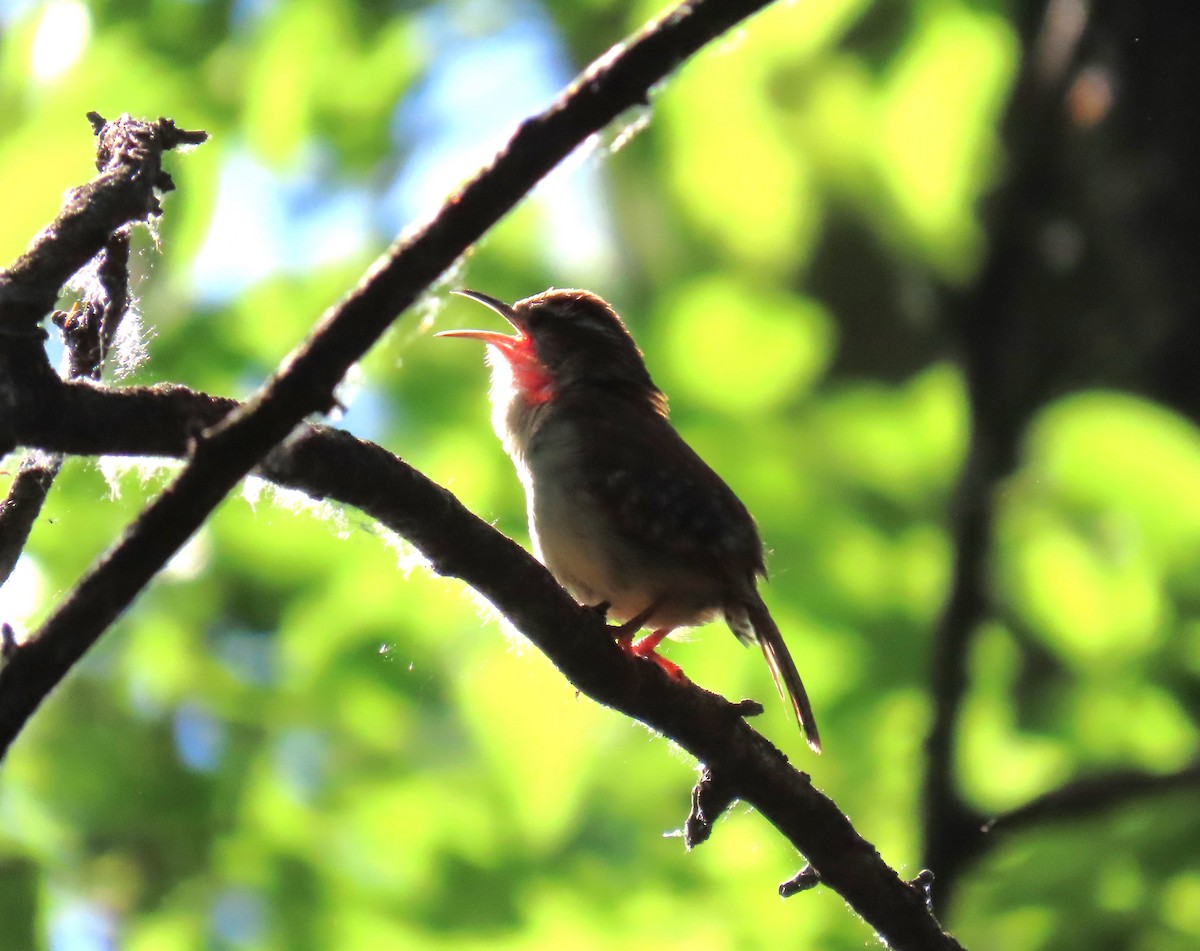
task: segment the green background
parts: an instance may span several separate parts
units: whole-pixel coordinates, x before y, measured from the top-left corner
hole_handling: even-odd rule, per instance
[[[988,247],[978,202],[1006,173],[999,125],[1023,54],[1005,4],[962,0],[781,2],[706,50],[503,221],[427,301],[378,344],[346,387],[347,426],[413,463],[502,530],[526,543],[521,490],[489,424],[486,372],[476,346],[432,339],[432,329],[494,325],[490,316],[445,291],[462,285],[510,300],[556,285],[595,289],[625,315],[684,435],[747,501],[770,549],[767,601],[791,644],[819,716],[827,754],[812,758],[776,697],[762,661],[715,624],[666,649],[697,683],[768,703],[760,724],[905,877],[922,868],[923,741],[931,718],[929,647],[951,575],[950,506],[970,427],[965,382],[940,308],[944,292],[969,287]],[[802,862],[762,818],[739,806],[689,855],[678,838],[696,767],[666,742],[587,700],[461,583],[436,578],[364,517],[251,483],[207,525],[33,719],[0,772],[0,943],[5,949],[746,948],[864,948],[871,931],[825,888],[782,902],[774,891]],[[125,381],[173,380],[220,395],[248,395],[414,213],[431,210],[522,114],[661,8],[657,2],[201,2],[55,2],[7,7],[0,39],[0,261],[10,261],[54,214],[64,189],[91,176],[92,142],[84,113],[166,115],[212,140],[167,163],[178,184],[157,227],[134,242],[140,331],[128,334],[149,356]],[[987,814],[1012,808],[1071,779],[1116,767],[1170,773],[1196,757],[1200,674],[1200,431],[1172,409],[1111,388],[1087,387],[1050,400],[1022,429],[1017,469],[998,486],[988,588],[996,606],[972,643],[956,773],[968,801]],[[1136,801],[1086,820],[1046,823],[1004,841],[960,881],[943,922],[970,949],[1195,948],[1200,942],[1200,818],[1193,793]],[[69,461],[1,601],[5,618],[30,630],[164,482],[169,468],[110,459]]]

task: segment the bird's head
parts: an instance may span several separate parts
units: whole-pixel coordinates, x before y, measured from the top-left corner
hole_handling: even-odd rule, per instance
[[[443,331],[438,336],[478,339],[489,345],[489,360],[502,359],[511,370],[514,387],[530,402],[546,402],[569,388],[581,385],[594,385],[618,390],[634,397],[648,397],[659,403],[663,398],[646,369],[641,352],[616,312],[603,299],[587,291],[552,289],[509,305],[476,291],[462,290],[453,292],[483,304],[503,316],[514,327],[515,334],[481,330]]]

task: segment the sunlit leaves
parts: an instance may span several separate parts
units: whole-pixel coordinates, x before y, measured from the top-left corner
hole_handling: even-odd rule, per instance
[[[679,286],[663,305],[667,338],[664,343],[669,360],[664,384],[669,391],[715,411],[760,412],[776,409],[811,387],[826,369],[833,345],[833,324],[819,304],[809,299],[781,295],[750,283],[714,275]]]
[[[1155,557],[1170,561],[1191,558],[1200,542],[1200,499],[1195,490],[1200,481],[1200,433],[1181,417],[1146,401],[1116,393],[1091,392],[1061,402],[1047,412],[1030,436],[1030,475],[1046,482],[1045,489],[1069,504],[1071,511],[1091,520],[1093,527],[1104,525],[1103,518],[1126,519],[1127,530],[1108,537],[1109,545],[1145,543]]]
[[[783,54],[784,46],[766,29],[741,33],[720,51],[712,51],[688,68],[657,102],[656,113],[667,137],[665,159],[672,186],[682,209],[703,231],[740,260],[778,274],[805,254],[819,221],[820,205],[802,154],[787,136],[781,113],[769,95],[771,67]]]
[[[355,170],[373,165],[386,143],[388,123],[378,121],[394,104],[400,91],[415,77],[425,57],[408,20],[399,17],[383,23],[359,23],[352,5],[301,0],[291,3],[274,4],[254,26],[254,38],[240,50],[245,59],[246,111],[243,125],[259,153],[277,162],[290,158],[304,144],[321,139],[341,149],[344,164]]]
[[[977,633],[970,669],[979,684],[966,701],[960,734],[961,780],[968,793],[987,810],[1011,808],[1066,780],[1071,775],[1071,760],[1068,745],[1051,737],[1020,735],[1011,699],[1018,686],[1020,657],[1010,633],[998,625],[990,624]]]
[[[965,400],[959,375],[947,365],[934,366],[895,391],[869,383],[841,388],[822,404],[819,414],[820,426],[818,433],[824,453],[822,465],[874,493],[913,505],[935,493],[947,492],[966,445],[967,424]]]
[[[1047,409],[1030,434],[1025,465],[1004,492],[996,557],[1001,589],[1010,611],[1080,682],[1057,681],[1057,712],[1077,741],[1079,755],[1104,761],[1123,755],[1153,768],[1175,768],[1194,755],[1200,740],[1177,695],[1146,680],[1166,652],[1187,651],[1190,625],[1179,628],[1181,612],[1190,616],[1190,593],[1181,604],[1177,593],[1195,590],[1190,577],[1200,551],[1200,512],[1196,505],[1196,486],[1200,484],[1200,435],[1181,418],[1143,401],[1116,393],[1092,392],[1070,397]]]
[[[998,17],[962,6],[925,2],[917,29],[885,73],[879,99],[878,171],[909,235],[948,274],[963,277],[974,264],[980,237],[973,223],[973,204],[992,174],[995,123],[1015,67],[1016,47],[1007,25]]]
[[[148,591],[80,672],[52,697],[5,763],[0,792],[4,940],[89,921],[116,921],[129,948],[618,948],[863,947],[867,931],[824,889],[781,904],[772,889],[801,862],[756,815],[738,811],[693,855],[661,834],[681,824],[694,769],[664,742],[582,698],[459,583],[411,568],[361,516],[251,486],[205,529],[193,553]],[[587,196],[546,189],[476,247],[452,282],[510,299],[585,279],[622,308],[686,436],[751,506],[769,548],[766,597],[797,656],[827,737],[827,756],[807,756],[759,658],[716,623],[665,649],[699,684],[768,705],[760,726],[844,806],[889,862],[915,873],[931,639],[951,579],[953,494],[970,430],[962,376],[937,322],[934,297],[893,300],[899,273],[964,280],[980,254],[977,202],[1004,167],[996,129],[1016,64],[1012,29],[994,4],[954,0],[778,2],[656,89],[645,130],[622,151],[593,150]],[[6,22],[0,66],[0,181],[5,189],[4,259],[13,257],[92,167],[84,111],[161,113],[213,133],[204,149],[169,160],[180,189],[166,198],[161,246],[135,256],[152,355],[140,381],[176,380],[228,396],[250,392],[391,236],[397,188],[410,181],[430,127],[476,142],[488,116],[430,111],[461,100],[412,94],[487,72],[465,62],[465,35],[484,49],[520,26],[531,72],[548,57],[594,57],[664,2],[432,5],[332,2],[146,3],[90,4],[86,47],[39,77],[29,71],[42,11],[35,4]],[[991,616],[975,642],[958,748],[965,795],[983,811],[1015,806],[1081,773],[1119,764],[1168,771],[1195,756],[1194,696],[1200,671],[1200,437],[1192,424],[1145,400],[1092,391],[1049,405],[1026,436],[1018,468],[1000,489],[989,577]],[[1185,811],[1172,804],[1013,843],[967,881],[956,926],[968,947],[1194,947],[1196,875],[1181,868],[1198,836]],[[429,338],[411,315],[356,370],[344,424],[400,453],[513,537],[525,540],[522,491],[490,428],[479,350]],[[118,500],[92,462],[69,462],[30,544],[25,597],[43,614],[162,484],[162,476],[120,475]],[[878,253],[847,253],[828,293],[814,279],[836,235],[865,234]],[[224,251],[229,287],[199,287],[192,257],[202,245]],[[865,333],[884,375],[853,359]],[[209,218],[233,194],[243,217]]]

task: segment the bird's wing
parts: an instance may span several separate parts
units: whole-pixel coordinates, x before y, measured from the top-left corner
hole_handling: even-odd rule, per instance
[[[586,440],[584,471],[589,474],[586,490],[598,497],[612,514],[618,530],[633,543],[654,546],[692,564],[711,564],[725,568],[720,573],[746,577],[762,571],[762,547],[754,521],[737,496],[661,416],[641,416],[638,427],[622,426],[623,414],[597,418],[593,438]]]

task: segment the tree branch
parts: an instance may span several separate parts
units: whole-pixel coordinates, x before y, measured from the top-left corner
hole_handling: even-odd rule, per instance
[[[40,657],[33,689],[23,694],[27,703],[47,694],[201,524],[236,484],[308,414],[330,409],[336,384],[402,311],[572,150],[627,108],[648,100],[649,90],[688,57],[731,26],[765,6],[768,0],[693,0],[678,6],[588,68],[544,113],[523,122],[495,159],[447,202],[434,218],[396,241],[347,296],[323,315],[313,334],[287,357],[269,381],[243,406],[193,439],[188,464],[168,488],[128,527],[120,540],[94,565],[22,649]],[[0,281],[0,302],[22,307],[25,318],[52,302],[60,285],[108,239],[86,209],[93,202],[104,208],[120,203],[127,213],[101,218],[109,232],[137,212],[154,214],[153,189],[170,186],[156,162],[172,125],[164,119],[152,126],[122,117],[117,131],[105,126],[100,136],[118,143],[106,162],[125,177],[108,172],[78,191],[58,219]],[[130,209],[116,199],[130,191],[130,182],[146,183],[141,206]],[[37,703],[17,710],[8,698],[0,698],[8,723],[26,720]]]
[[[927,907],[925,885],[905,883],[857,832],[837,807],[744,719],[762,708],[751,700],[735,704],[698,686],[668,677],[655,665],[634,659],[618,649],[596,613],[575,603],[530,554],[463,507],[453,495],[387,451],[332,428],[305,423],[256,470],[261,476],[319,499],[330,499],[354,506],[413,544],[437,573],[462,579],[482,594],[557,666],[573,685],[597,701],[641,721],[687,750],[705,766],[687,825],[688,846],[701,844],[722,812],[738,798],[754,806],[810,861],[811,869],[785,886],[789,895],[820,880],[838,892],[893,947],[900,949],[953,949],[961,947],[942,930]],[[20,441],[59,452],[81,454],[120,453],[183,457],[191,434],[228,415],[238,404],[171,386],[113,391],[57,381],[43,392],[32,392],[20,422]],[[19,714],[31,701],[18,695],[37,690],[37,667],[43,659],[22,646],[0,671],[0,742],[8,743],[21,725]]]
[[[1013,834],[1051,821],[1081,819],[1125,806],[1139,799],[1200,787],[1200,761],[1173,773],[1156,774],[1135,770],[1120,770],[1072,781],[1021,806],[999,815],[986,824],[985,831],[990,838]]]
[[[9,578],[26,543],[60,468],[61,460],[58,456],[30,451],[21,461],[6,498],[0,504],[0,586]]]
[[[69,192],[55,221],[35,236],[24,254],[7,270],[0,272],[0,329],[8,333],[16,329],[31,330],[53,306],[64,284],[102,249],[113,234],[127,224],[161,214],[158,194],[174,189],[174,183],[161,166],[162,152],[182,146],[200,144],[208,138],[206,132],[181,130],[170,119],[162,118],[152,123],[131,121],[127,116],[107,124],[97,113],[88,113],[99,140],[96,165],[101,174],[87,184]]]
[[[96,284],[86,291],[80,306],[68,313],[56,311],[52,318],[61,331],[66,344],[68,360],[68,377],[72,379],[100,379],[104,358],[127,311],[129,299],[129,228],[124,226],[109,236],[99,256]],[[6,498],[0,505],[0,586],[10,576],[28,540],[29,535],[61,468],[62,456],[34,450],[24,457]],[[98,153],[103,157],[108,153],[102,140]],[[45,382],[51,378],[40,373],[33,378]],[[38,339],[35,334],[26,341]]]
[[[1039,17],[1031,12],[1025,45],[1027,51],[1005,120],[1012,170],[1003,187],[987,201],[989,252],[978,277],[966,293],[951,295],[953,316],[971,415],[969,443],[952,510],[954,563],[948,598],[933,637],[931,675],[934,717],[926,742],[927,760],[924,788],[925,865],[937,876],[935,895],[942,910],[947,907],[960,873],[988,845],[982,833],[987,819],[963,799],[956,781],[955,743],[967,685],[967,665],[975,635],[991,609],[988,568],[992,549],[995,489],[1015,467],[1021,436],[1028,421],[1060,381],[1061,365],[1050,356],[1053,350],[1039,335],[1040,329],[1020,305],[1020,294],[1029,275],[1037,272],[1034,235],[1047,206],[1057,168],[1052,157],[1063,141],[1062,97],[1075,56],[1080,27],[1063,0],[1047,0]]]
[[[323,316],[315,332],[250,401],[240,406],[173,388],[116,393],[53,381],[61,398],[54,408],[42,402],[34,415],[62,423],[64,430],[46,441],[66,451],[68,441],[95,438],[67,408],[98,410],[111,400],[144,401],[156,415],[149,426],[122,437],[130,444],[156,433],[190,460],[171,486],[132,524],[114,548],[90,571],[29,642],[12,652],[0,675],[0,748],[6,750],[39,703],[243,476],[257,464],[266,476],[362,508],[414,543],[439,572],[468,580],[554,661],[572,683],[596,699],[653,727],[704,762],[719,797],[697,792],[709,824],[722,804],[738,797],[754,806],[809,858],[813,868],[896,949],[959,948],[928,911],[924,889],[901,881],[834,805],[743,719],[749,708],[666,676],[658,667],[627,657],[616,647],[597,614],[575,604],[533,557],[468,512],[449,494],[380,448],[324,427],[304,426],[287,438],[304,416],[330,407],[338,380],[400,313],[563,157],[625,109],[648,99],[648,90],[705,43],[766,4],[766,0],[697,0],[683,4],[585,72],[548,111],[524,123],[495,161],[449,201],[435,218],[398,241],[346,298]],[[126,180],[110,181],[103,173],[59,219],[60,234],[46,234],[0,281],[5,317],[33,323],[55,298],[59,287],[127,217],[112,212],[100,227],[83,213],[93,201],[107,209]],[[51,383],[43,374],[4,394],[12,405]],[[38,444],[27,430],[37,422],[10,418],[11,439]],[[154,213],[158,206],[146,203],[134,211]]]

